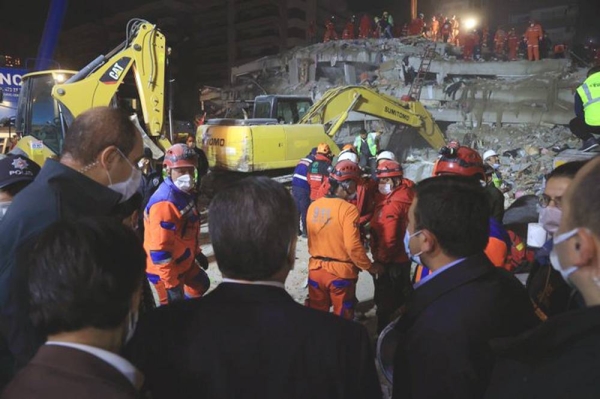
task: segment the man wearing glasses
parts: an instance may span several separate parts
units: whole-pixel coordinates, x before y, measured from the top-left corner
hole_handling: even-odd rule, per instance
[[[578,299],[574,291],[565,281],[558,272],[553,269],[550,260],[550,253],[552,249],[552,235],[557,231],[562,214],[562,198],[576,174],[584,165],[585,161],[567,162],[556,168],[547,176],[544,191],[539,198],[539,222],[550,237],[548,241],[536,253],[534,262],[526,284],[529,295],[536,308],[536,312],[542,320],[571,309],[579,307]]]

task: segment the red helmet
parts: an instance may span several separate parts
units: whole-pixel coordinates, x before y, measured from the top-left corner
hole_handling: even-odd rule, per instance
[[[361,172],[359,166],[355,163],[351,161],[347,160],[342,161],[338,162],[330,173],[329,178],[341,182],[351,180],[357,181],[360,177]]]
[[[198,157],[194,150],[185,144],[175,144],[167,150],[164,158],[163,167],[170,169],[176,168],[189,167],[198,168]]]
[[[403,176],[403,171],[402,167],[399,163],[392,160],[382,160],[378,165],[376,170],[376,174],[378,178],[382,178],[401,177]]]
[[[443,174],[450,174],[466,176],[475,176],[482,180],[485,180],[485,175],[483,161],[478,152],[471,148],[462,146],[457,149],[443,147],[440,151],[440,156],[434,165],[433,176],[437,176]]]

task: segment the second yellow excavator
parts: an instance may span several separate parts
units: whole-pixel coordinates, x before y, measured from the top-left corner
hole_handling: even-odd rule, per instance
[[[436,150],[445,144],[444,136],[430,114],[419,101],[402,101],[364,86],[344,86],[328,90],[319,101],[310,107],[296,124],[281,124],[275,119],[220,119],[200,127],[197,136],[213,170],[237,172],[263,172],[296,167],[297,162],[320,143],[327,143],[336,155],[340,151],[333,138],[347,120],[351,112],[357,112],[413,128]]]

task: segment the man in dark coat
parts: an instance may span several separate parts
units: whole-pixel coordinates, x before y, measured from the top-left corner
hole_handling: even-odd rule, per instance
[[[28,317],[27,268],[19,266],[18,257],[30,251],[39,234],[57,220],[74,220],[87,216],[105,216],[112,215],[117,205],[131,197],[139,186],[141,174],[135,166],[143,154],[142,137],[126,114],[119,110],[101,107],[86,111],[73,121],[66,136],[60,161],[48,159],[34,182],[20,192],[6,214],[0,225],[0,300],[2,338],[7,341],[13,360],[9,359],[6,353],[2,353],[2,364],[10,367],[12,362],[19,368],[29,361],[44,339],[34,330]],[[10,374],[3,369],[0,378],[0,386]]]
[[[32,359],[17,375],[2,394],[1,399],[41,398],[88,399],[133,399],[138,397],[138,391],[143,382],[143,376],[133,365],[119,355],[123,343],[133,335],[145,272],[145,252],[135,233],[116,219],[95,218],[57,222],[40,235],[27,260],[30,271],[28,284],[31,307],[30,314],[33,324],[48,338]]]
[[[297,213],[292,197],[282,185],[264,177],[252,177],[240,181],[218,193],[209,207],[209,229],[218,265],[224,277],[223,281],[215,290],[204,297],[172,304],[158,309],[141,320],[127,355],[143,372],[153,398],[242,398],[289,399],[382,398],[367,330],[361,325],[330,314],[305,307],[295,302],[284,288],[285,279],[294,265],[298,225]]]
[[[559,272],[569,285],[574,286],[584,299],[586,308],[566,312],[550,318],[536,329],[527,332],[515,339],[495,342],[498,358],[486,398],[537,399],[561,399],[566,398],[595,399],[600,397],[600,311],[600,220],[600,159],[596,157],[580,170],[562,198],[562,215],[559,228],[553,236],[552,267]]]
[[[449,175],[426,179],[416,186],[416,196],[409,211],[409,222],[405,239],[406,252],[417,262],[426,265],[432,272],[417,283],[404,313],[396,325],[399,343],[394,362],[394,381],[393,398],[458,398],[462,399],[481,398],[487,386],[494,360],[488,341],[496,337],[513,336],[536,324],[537,319],[525,290],[516,278],[504,270],[493,266],[484,253],[488,238],[489,218],[489,201],[483,188],[472,179]]]

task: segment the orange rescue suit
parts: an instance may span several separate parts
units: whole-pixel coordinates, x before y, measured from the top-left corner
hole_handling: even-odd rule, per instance
[[[367,270],[371,267],[371,262],[361,241],[359,230],[359,212],[355,206],[342,199],[335,197],[324,197],[312,203],[309,208],[307,217],[308,235],[308,249],[311,256],[309,263],[309,270],[323,269],[338,277],[346,279],[357,279],[360,269]]]
[[[543,36],[543,32],[540,24],[536,24],[528,27],[525,33],[525,37],[528,47],[528,59],[531,61],[535,60],[539,60],[539,42]]]
[[[375,261],[386,264],[391,263],[401,263],[408,262],[409,259],[405,252],[403,241],[408,221],[408,211],[414,198],[414,184],[411,180],[403,179],[402,184],[388,195],[377,194],[375,208],[370,224],[371,228],[371,251]]]

